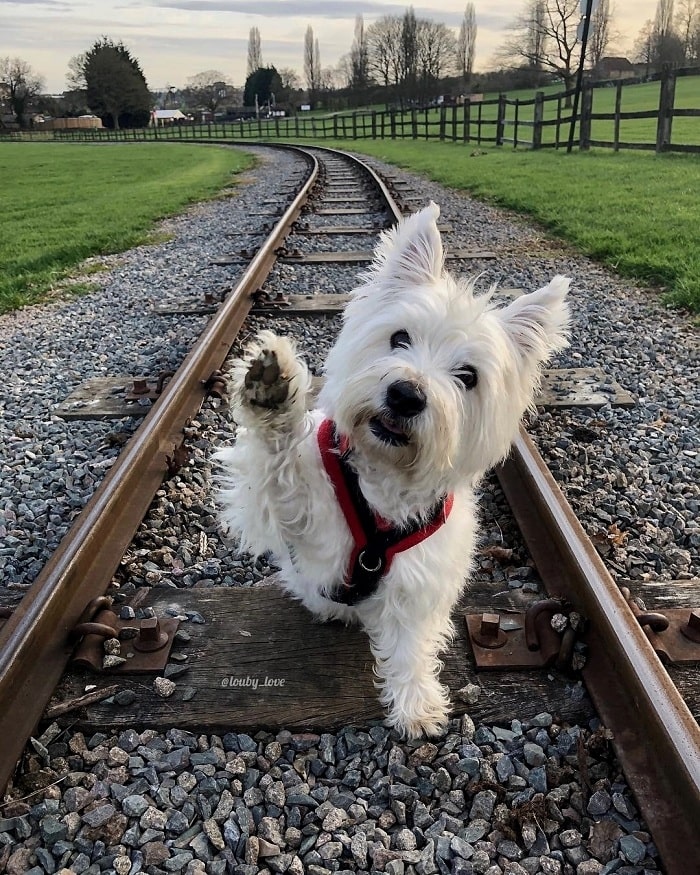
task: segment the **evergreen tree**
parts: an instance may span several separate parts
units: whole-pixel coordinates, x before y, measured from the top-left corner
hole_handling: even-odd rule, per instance
[[[262,67],[250,74],[246,80],[243,99],[244,106],[249,107],[255,106],[257,97],[257,105],[271,104],[276,101],[283,91],[283,85],[279,73],[273,65],[269,67]]]
[[[150,122],[151,100],[146,81],[138,63],[122,43],[116,43],[105,37],[95,43],[85,55],[83,69],[86,86],[87,102],[92,111],[101,117],[105,126],[117,130],[123,127],[144,127]]]

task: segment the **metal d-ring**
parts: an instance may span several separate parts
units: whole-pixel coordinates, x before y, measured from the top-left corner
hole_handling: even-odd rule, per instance
[[[377,563],[375,567],[368,567],[364,564],[363,559],[365,552],[364,550],[358,555],[358,562],[361,568],[365,571],[369,573],[373,573],[379,571],[382,566],[382,560],[381,556],[377,558]]]

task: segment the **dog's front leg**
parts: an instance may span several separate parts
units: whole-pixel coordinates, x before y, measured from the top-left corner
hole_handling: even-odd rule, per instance
[[[247,348],[243,357],[234,364],[231,383],[231,398],[234,418],[240,426],[235,445],[218,451],[216,457],[222,468],[220,493],[221,517],[231,534],[238,537],[242,547],[257,555],[270,551],[278,558],[286,556],[288,547],[299,535],[309,532],[313,494],[308,481],[310,442],[303,440],[313,431],[313,423],[307,415],[307,396],[311,382],[309,371],[297,356],[292,341],[265,330]]]
[[[233,380],[233,399],[236,410],[236,418],[242,424],[255,431],[258,436],[270,443],[289,437],[301,436],[300,430],[304,424],[307,407],[306,402],[311,383],[311,377],[305,364],[298,358],[292,341],[268,331],[262,331],[248,347],[244,356],[235,366]]]
[[[370,646],[376,661],[376,673],[380,679],[380,700],[388,710],[387,723],[409,738],[425,735],[439,735],[446,725],[449,707],[449,691],[438,681],[442,665],[437,655],[444,647],[451,634],[452,628],[448,612],[439,616],[435,612],[423,617],[398,615],[384,609],[379,616],[365,620],[364,625],[370,639]]]

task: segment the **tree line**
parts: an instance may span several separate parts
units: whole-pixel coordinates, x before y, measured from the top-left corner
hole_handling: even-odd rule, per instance
[[[246,81],[242,91],[231,84],[224,73],[214,69],[195,74],[180,89],[170,86],[160,95],[151,94],[139,62],[123,44],[102,36],[83,54],[70,59],[66,90],[59,102],[43,94],[44,79],[20,58],[0,57],[0,103],[10,110],[20,127],[26,127],[30,111],[58,115],[96,114],[107,127],[136,127],[148,124],[154,105],[215,114],[224,107],[241,105],[270,114],[277,106],[307,105],[334,108],[380,102],[407,105],[427,102],[442,93],[457,95],[474,90],[506,90],[518,87],[537,87],[556,78],[571,89],[580,60],[581,0],[525,0],[511,22],[493,60],[496,71],[478,74],[473,71],[478,24],[474,2],[467,2],[459,29],[452,29],[443,23],[417,16],[411,6],[401,15],[385,15],[366,27],[362,15],[356,16],[351,50],[333,67],[322,66],[319,42],[310,25],[305,32],[302,50],[301,76],[292,68],[279,68],[264,61],[261,34],[257,27],[251,28],[248,41]],[[666,65],[700,65],[700,0],[658,0],[655,17],[641,26],[631,58],[651,73]],[[611,0],[600,0],[591,19],[586,66],[594,69],[622,37],[616,32]]]

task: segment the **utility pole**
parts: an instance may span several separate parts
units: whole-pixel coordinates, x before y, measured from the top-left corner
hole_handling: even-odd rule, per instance
[[[582,87],[584,67],[591,20],[594,9],[598,4],[598,0],[581,0],[581,7],[583,12],[585,3],[580,59],[577,76],[569,135],[567,147],[567,154],[572,152],[574,136]]]

